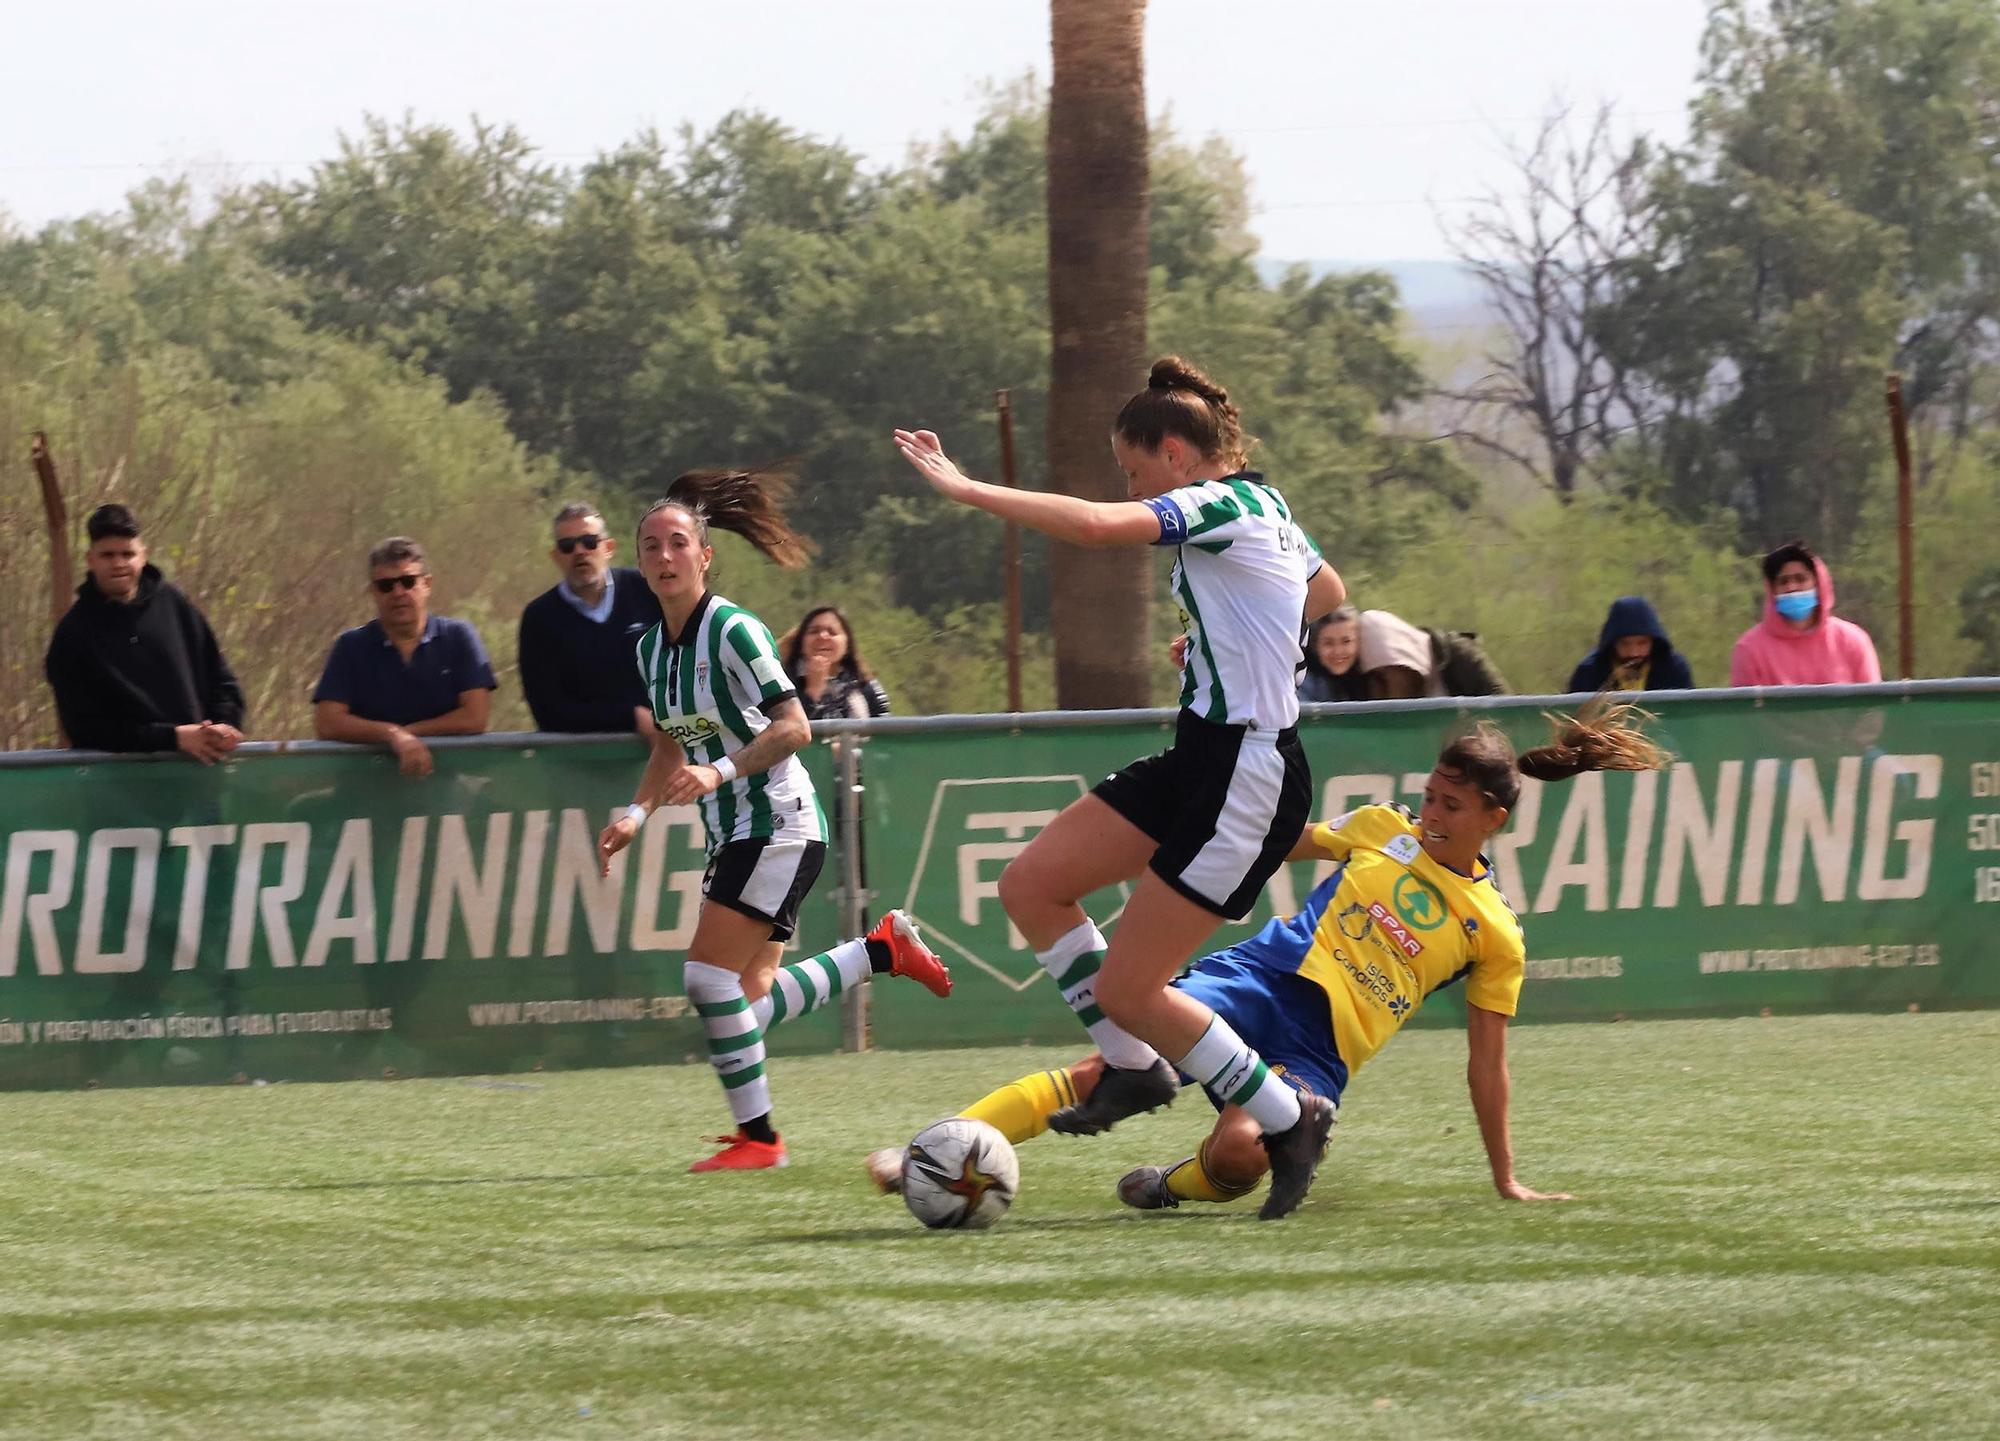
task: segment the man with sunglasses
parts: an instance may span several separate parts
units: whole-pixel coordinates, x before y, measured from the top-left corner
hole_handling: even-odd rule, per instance
[[[423,737],[484,733],[487,728],[491,692],[498,685],[479,635],[469,622],[430,614],[431,576],[422,545],[400,535],[380,542],[369,554],[369,588],[378,618],[341,634],[332,648],[313,698],[315,733],[320,739],[386,745],[395,755],[404,774],[423,777],[432,771],[432,757]]]
[[[636,646],[645,631],[660,620],[659,605],[637,570],[612,567],[617,548],[598,509],[583,503],[566,504],[554,517],[551,557],[562,579],[527,605],[520,620],[518,653],[524,694],[539,731],[572,733],[637,732],[650,738],[656,730],[636,660]]]

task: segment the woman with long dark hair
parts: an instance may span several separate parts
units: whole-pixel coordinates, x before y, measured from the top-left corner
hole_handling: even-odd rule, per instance
[[[736,1127],[717,1152],[690,1167],[696,1172],[783,1167],[789,1158],[772,1122],[763,1039],[764,1029],[811,1010],[878,972],[912,977],[941,997],[950,991],[949,974],[902,911],[890,910],[870,932],[792,966],[781,966],[783,944],[794,932],[801,904],[824,864],[827,821],[797,752],[811,740],[810,727],[770,632],[755,615],[709,592],[710,527],[733,531],[782,567],[803,565],[807,546],[786,522],[781,506],[791,480],[783,471],[697,471],[680,476],[642,516],[637,531],[640,567],[663,618],[640,639],[636,655],[660,734],[633,803],[599,837],[601,866],[632,842],[652,811],[662,806],[698,805],[710,855],[700,911],[684,968],[685,995],[698,1015]]]
[[[890,697],[865,662],[845,614],[833,605],[822,605],[809,611],[794,630],[781,639],[786,671],[798,686],[801,703],[811,721],[874,717],[890,713]]]
[[[1172,748],[1126,767],[1064,810],[1009,865],[999,881],[1002,904],[1106,1058],[1106,1071],[1090,1096],[1051,1118],[1057,1130],[1088,1135],[1171,1101],[1183,1072],[1254,1118],[1271,1159],[1274,1182],[1262,1214],[1282,1217],[1303,1199],[1331,1131],[1334,1107],[1287,1085],[1213,1008],[1168,984],[1223,919],[1243,918],[1292,845],[1310,811],[1310,774],[1296,731],[1302,626],[1342,603],[1345,587],[1294,519],[1281,493],[1248,467],[1249,442],[1228,392],[1183,359],[1161,358],[1113,422],[1110,441],[1131,500],[1109,503],[983,484],[964,476],[930,431],[894,433],[900,452],[941,495],[1077,545],[1172,545],[1176,554],[1172,583],[1186,637],[1180,709]],[[1082,897],[1136,877],[1138,883],[1109,942],[1081,908]]]

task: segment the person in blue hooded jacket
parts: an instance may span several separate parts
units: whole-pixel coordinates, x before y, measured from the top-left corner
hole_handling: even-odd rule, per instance
[[[1641,596],[1624,596],[1613,602],[1603,625],[1596,649],[1584,658],[1573,671],[1567,688],[1570,694],[1608,689],[1622,691],[1693,689],[1694,683],[1688,663],[1675,649],[1653,606]]]

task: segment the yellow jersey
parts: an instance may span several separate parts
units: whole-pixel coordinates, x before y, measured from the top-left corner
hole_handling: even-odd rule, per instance
[[[1483,856],[1479,875],[1467,877],[1445,867],[1423,851],[1417,822],[1402,806],[1369,805],[1315,827],[1311,837],[1318,854],[1339,864],[1336,875],[1316,887],[1307,909],[1320,905],[1296,972],[1327,992],[1337,1052],[1353,1071],[1374,1055],[1433,992],[1464,977],[1469,1004],[1511,1017],[1516,1011],[1525,968],[1524,936],[1518,920],[1498,888]]]

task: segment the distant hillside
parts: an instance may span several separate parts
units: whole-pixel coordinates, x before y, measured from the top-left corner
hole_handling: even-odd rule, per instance
[[[1463,266],[1451,260],[1365,261],[1323,259],[1291,260],[1260,258],[1257,262],[1261,276],[1270,284],[1294,264],[1304,264],[1315,277],[1331,273],[1371,270],[1387,271],[1396,281],[1413,330],[1426,336],[1482,330],[1493,322],[1480,285]]]

